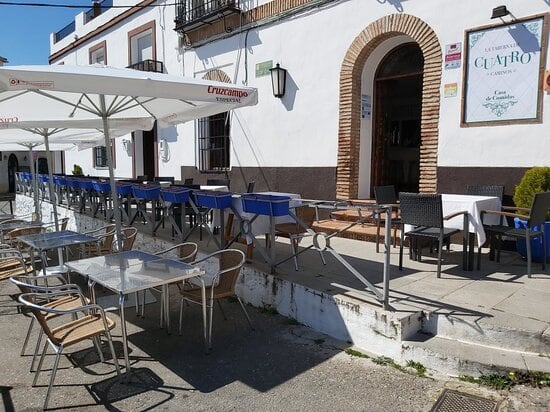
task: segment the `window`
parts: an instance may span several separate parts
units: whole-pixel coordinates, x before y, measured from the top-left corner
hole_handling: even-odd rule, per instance
[[[94,46],[89,49],[89,64],[103,64],[103,65],[107,64],[106,47],[106,42],[104,41]]]
[[[99,146],[93,148],[93,160],[94,168],[108,168],[108,162],[106,146]],[[114,144],[112,146],[112,150],[113,168],[116,164],[116,159],[115,155]]]
[[[137,28],[128,33],[129,55],[129,65],[135,64],[147,60],[156,60],[155,33],[155,21],[150,22]]]
[[[198,169],[201,171],[220,171],[227,170],[230,165],[230,129],[229,112],[222,113],[199,119],[197,124],[198,130],[197,138],[198,142],[197,146],[198,152]]]

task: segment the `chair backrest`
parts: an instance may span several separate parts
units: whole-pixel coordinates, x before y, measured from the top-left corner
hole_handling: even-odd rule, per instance
[[[255,182],[256,181],[252,181],[250,182],[249,182],[247,186],[247,190],[246,193],[252,193],[254,192]]]
[[[66,230],[68,225],[69,219],[68,217],[64,217],[66,218],[62,218],[60,222],[60,230],[62,231]]]
[[[399,195],[401,214],[402,223],[417,226],[423,226],[439,228],[443,228],[443,222],[442,199],[441,195],[435,194],[421,194],[402,192]]]
[[[231,295],[235,293],[235,286],[241,269],[245,262],[245,254],[241,251],[237,249],[225,249],[214,253],[217,255],[219,262],[219,272],[221,272],[218,284],[215,288],[215,295]]]
[[[186,263],[192,263],[196,258],[198,250],[198,245],[193,242],[186,242],[179,245],[178,250],[178,255],[179,259]]]
[[[470,195],[487,196],[493,196],[497,197],[502,201],[504,193],[504,185],[468,185],[466,189],[466,194]]]
[[[192,178],[186,178],[185,180],[184,178],[184,183],[182,184],[187,185],[191,185],[193,184],[193,180],[195,179]]]
[[[18,248],[27,248],[27,246],[17,240],[17,237],[26,235],[30,235],[42,233],[44,230],[44,228],[36,226],[38,227],[27,227],[17,228],[10,231],[4,236],[10,240],[12,244]]]
[[[384,205],[397,204],[398,200],[396,191],[395,186],[391,185],[387,185],[385,186],[374,186],[374,193],[376,204],[380,205]]]
[[[295,213],[298,218],[309,227],[311,227],[316,218],[316,211],[314,207],[311,207],[306,205],[302,205],[295,208]]]
[[[122,251],[128,251],[132,250],[133,246],[134,243],[137,236],[137,229],[133,227],[122,228],[123,243],[122,241]]]
[[[116,224],[110,224],[105,226],[104,227],[104,233],[97,239],[101,239],[101,243],[100,254],[107,254],[111,253],[113,245],[114,238],[116,231]]]
[[[532,204],[530,212],[530,216],[527,223],[527,227],[531,227],[539,225],[545,222],[548,211],[550,208],[550,192],[541,192],[535,194]]]
[[[157,176],[153,178],[154,183],[155,182],[168,182],[172,184],[174,183],[175,179],[174,177],[164,176],[165,177],[159,176]]]
[[[230,181],[227,179],[207,179],[206,185],[217,186],[227,186],[229,189],[230,185]]]

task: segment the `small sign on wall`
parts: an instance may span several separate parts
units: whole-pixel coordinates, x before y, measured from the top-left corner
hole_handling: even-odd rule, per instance
[[[550,70],[546,70],[544,76],[544,83],[543,87],[544,91],[549,92],[550,92]]]
[[[273,64],[272,60],[268,61],[262,62],[256,64],[255,67],[255,77],[260,77],[267,76],[270,74],[270,70],[273,66]]]
[[[446,45],[445,50],[445,69],[452,69],[461,67],[462,52],[462,45],[459,41],[459,43],[450,44]]]
[[[370,119],[372,110],[371,97],[370,95],[362,94],[361,97],[361,118],[364,119]]]
[[[457,83],[451,83],[449,84],[445,84],[444,87],[444,98],[455,97],[457,96],[457,91],[458,87]]]

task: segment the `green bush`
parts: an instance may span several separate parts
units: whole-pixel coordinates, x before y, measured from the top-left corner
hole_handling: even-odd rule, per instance
[[[82,176],[83,174],[82,168],[79,165],[75,164],[73,166],[72,174],[76,176]]]
[[[525,172],[525,173],[518,185],[516,186],[513,199],[516,207],[530,208],[534,197],[536,193],[550,191],[550,167],[533,167]],[[550,220],[550,212],[547,216],[547,220]],[[528,214],[528,212],[519,212],[523,214]]]

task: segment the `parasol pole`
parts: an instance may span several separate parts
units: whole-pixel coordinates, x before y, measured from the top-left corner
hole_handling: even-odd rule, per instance
[[[37,176],[35,170],[35,166],[33,156],[33,150],[34,145],[31,144],[27,146],[29,151],[30,167],[31,174],[33,178],[34,193],[35,213],[36,216],[39,221],[41,216],[39,204],[38,185],[38,181]]]
[[[43,134],[45,145],[46,152],[46,156],[48,168],[49,184],[48,183],[49,191],[49,199],[52,204],[54,217],[55,231],[59,231],[59,223],[58,216],[57,203],[54,194],[54,187],[52,167],[53,162],[52,162],[50,149],[49,144],[49,137],[50,133],[48,129],[44,129]],[[63,256],[63,252],[62,248],[57,248],[58,254],[58,259],[59,265],[63,265],[64,261]]]
[[[116,229],[118,250],[122,251],[122,229],[118,198],[116,190],[112,158],[111,142],[109,134],[108,119],[108,115],[106,110],[105,97],[102,93],[100,96],[99,94],[101,115],[103,122],[103,127],[105,144],[109,169],[109,176],[111,191],[111,197],[113,204],[113,211],[115,219],[115,225]]]

